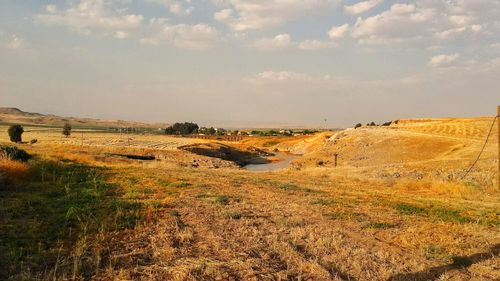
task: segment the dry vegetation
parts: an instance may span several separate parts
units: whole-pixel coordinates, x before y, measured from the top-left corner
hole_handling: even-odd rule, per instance
[[[249,138],[238,144],[225,144],[240,147],[255,146],[271,150],[277,149],[303,154],[289,169],[273,172],[256,173],[241,169],[229,161],[196,155],[175,147],[207,141],[151,136],[87,133],[81,147],[78,133],[66,140],[59,132],[26,130],[25,139],[38,139],[39,143],[19,145],[37,157],[26,164],[4,159],[0,164],[1,201],[0,236],[0,279],[184,280],[500,280],[500,193],[496,188],[496,139],[490,142],[478,166],[466,180],[460,177],[479,150],[489,119],[405,120],[389,127],[378,127],[292,138]],[[154,161],[139,161],[113,156],[109,153],[151,154],[159,158]],[[334,167],[332,153],[339,153],[339,167]],[[3,129],[0,133],[0,142],[7,142]]]

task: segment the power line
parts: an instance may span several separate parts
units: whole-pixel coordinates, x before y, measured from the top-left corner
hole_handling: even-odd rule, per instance
[[[466,178],[467,176],[472,170],[475,166],[479,160],[487,144],[494,127],[494,125],[499,116],[495,116],[492,123],[485,141],[481,150],[478,155],[476,159],[470,167],[466,172],[462,178],[462,180]]]

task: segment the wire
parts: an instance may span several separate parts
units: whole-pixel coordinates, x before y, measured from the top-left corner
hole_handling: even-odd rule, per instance
[[[476,159],[471,166],[466,172],[462,178],[462,180],[466,178],[467,176],[472,170],[475,166],[479,160],[488,142],[490,136],[493,130],[495,122],[499,117],[499,115],[498,115],[494,117],[494,118],[487,136],[482,148]]]

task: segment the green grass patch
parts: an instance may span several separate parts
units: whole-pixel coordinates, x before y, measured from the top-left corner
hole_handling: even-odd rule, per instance
[[[172,183],[171,186],[179,188],[184,188],[191,187],[192,185],[191,183],[187,182],[174,182],[176,183]]]
[[[322,198],[318,199],[311,201],[311,204],[314,205],[330,206],[336,204],[337,202],[336,200],[329,198]]]
[[[266,179],[265,183],[273,187],[275,187],[285,191],[290,191],[292,192],[297,191],[301,191],[311,193],[319,193],[319,191],[309,188],[300,186],[296,184],[283,182],[271,181],[267,181]]]
[[[324,215],[325,217],[331,220],[347,220],[351,218],[350,214],[343,212],[331,212]]]
[[[381,222],[368,222],[362,227],[365,228],[382,229],[387,229],[395,227],[395,225],[389,223]]]
[[[160,180],[159,179],[158,184],[163,187],[167,187],[171,185],[171,182],[166,181],[164,180]]]
[[[441,220],[450,222],[465,223],[469,223],[474,221],[471,218],[467,217],[461,215],[460,211],[441,207],[431,208],[431,214],[435,217]]]
[[[281,142],[275,141],[269,141],[265,143],[262,145],[265,147],[271,147],[279,144]]]
[[[33,272],[41,271],[52,266],[58,251],[62,247],[65,252],[84,235],[89,237],[98,232],[119,230],[125,228],[133,228],[141,218],[140,213],[141,203],[131,200],[120,199],[121,191],[117,186],[107,183],[105,169],[76,164],[48,161],[36,160],[30,162],[33,172],[29,182],[15,186],[6,186],[0,190],[0,211],[1,215],[0,232],[0,269],[0,279],[4,279],[4,275],[11,276],[28,269]]]
[[[399,203],[394,205],[393,204],[393,208],[397,210],[399,213],[409,215],[425,214],[428,211],[424,208],[420,207],[406,203]]]

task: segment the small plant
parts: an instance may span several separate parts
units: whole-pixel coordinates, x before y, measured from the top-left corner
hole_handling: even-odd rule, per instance
[[[431,258],[442,258],[447,256],[447,252],[441,247],[433,244],[428,244],[430,245],[425,245],[423,248],[426,258],[430,259]]]
[[[65,125],[64,125],[62,133],[66,138],[70,136],[71,134],[72,128],[70,124],[69,123],[65,123]]]
[[[225,195],[221,195],[216,197],[214,202],[221,205],[228,205],[230,201],[230,198],[229,197]]]
[[[229,219],[238,220],[242,218],[242,214],[239,212],[230,212],[226,214],[226,217]]]
[[[38,140],[37,139],[33,139],[31,140],[30,141],[31,146],[32,145],[38,142]]]
[[[8,132],[11,142],[17,143],[21,143],[22,141],[22,135],[24,132],[24,128],[20,125],[13,125],[9,127]]]

